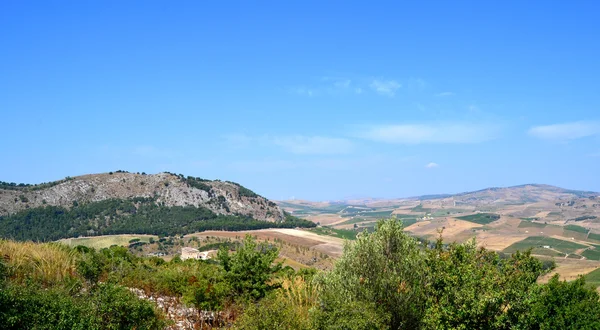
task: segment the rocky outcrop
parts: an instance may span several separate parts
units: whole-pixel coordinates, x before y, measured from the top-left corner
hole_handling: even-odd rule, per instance
[[[68,208],[75,203],[84,203],[114,198],[119,199],[128,199],[138,197],[152,197],[159,203],[169,206],[186,206],[205,207],[218,214],[238,214],[247,215],[259,220],[275,222],[283,220],[285,216],[282,210],[274,203],[261,196],[257,195],[240,185],[230,182],[203,180],[195,178],[189,179],[181,175],[162,173],[149,175],[124,172],[85,175],[63,180],[59,183],[38,189],[34,186],[15,189],[0,189],[0,215],[12,214],[21,210],[48,205],[60,206]]]

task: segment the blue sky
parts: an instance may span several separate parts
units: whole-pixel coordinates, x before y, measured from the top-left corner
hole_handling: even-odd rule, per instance
[[[238,181],[268,198],[339,199],[353,197],[402,197],[423,194],[460,192],[494,186],[543,183],[569,188],[600,191],[600,48],[599,4],[592,1],[566,2],[543,1],[399,2],[297,1],[258,2],[154,1],[6,1],[0,3],[0,110],[2,126],[0,180],[35,183],[81,174],[123,170],[152,173],[167,171],[208,178]]]

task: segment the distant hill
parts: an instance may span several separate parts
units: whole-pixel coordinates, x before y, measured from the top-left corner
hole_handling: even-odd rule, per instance
[[[467,192],[456,194],[444,195],[437,198],[451,198],[459,202],[468,203],[476,202],[478,203],[501,204],[518,204],[542,202],[550,202],[558,200],[564,200],[578,198],[586,198],[600,196],[600,193],[588,191],[582,191],[566,189],[554,186],[541,184],[527,184],[518,186],[504,187],[493,187],[471,192]],[[425,198],[416,198],[420,200]]]
[[[400,198],[391,198],[387,199],[381,198],[370,198],[322,202],[314,202],[303,200],[289,200],[276,202],[280,205],[288,207],[302,205],[306,207],[313,207],[322,208],[334,205],[342,205],[381,206],[392,205],[411,200],[416,201],[420,200],[425,201],[449,199],[455,200],[459,203],[471,203],[508,204],[520,204],[540,202],[550,202],[580,198],[600,197],[600,192],[572,190],[544,184],[526,184],[522,185],[505,187],[492,187],[474,191],[451,194],[434,194]]]
[[[62,180],[35,185],[0,182],[0,236],[24,240],[48,240],[85,235],[135,233],[172,235],[211,229],[239,230],[278,227],[309,226],[313,224],[290,216],[274,203],[237,183],[228,181],[210,180],[170,173],[144,174],[117,171],[107,173],[68,177]]]

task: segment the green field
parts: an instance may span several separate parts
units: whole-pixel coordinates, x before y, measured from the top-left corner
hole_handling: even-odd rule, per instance
[[[431,211],[431,209],[429,208],[424,208],[422,204],[419,204],[411,209],[412,212],[421,212],[430,213]]]
[[[457,217],[457,219],[463,220],[483,225],[488,224],[497,220],[501,217],[500,216],[496,214],[488,213],[476,213],[478,214],[469,215],[465,216]]]
[[[353,230],[336,229],[328,227],[316,227],[309,230],[319,235],[338,237],[344,239],[351,240],[355,240],[356,238],[357,232]]]
[[[129,241],[133,239],[138,239],[142,242],[148,242],[151,237],[158,240],[158,236],[148,235],[109,235],[105,236],[89,237],[80,238],[76,238],[64,239],[58,241],[62,243],[73,247],[80,245],[98,249],[106,248],[112,246],[112,245],[127,246],[129,245]]]
[[[600,251],[597,247],[596,249],[588,249],[583,252],[582,255],[588,259],[593,260],[600,260]]]
[[[540,255],[554,257],[565,257],[566,254],[557,252],[553,250],[542,248],[533,248],[532,250],[532,254],[536,255]]]
[[[545,224],[528,221],[521,221],[518,227],[519,228],[544,228],[548,225]]]
[[[591,239],[595,240],[600,241],[600,234],[594,233],[589,233],[588,238]]]
[[[403,221],[402,222],[404,228],[408,227],[412,225],[418,221],[414,218],[404,218],[399,220]]]
[[[549,237],[541,236],[532,236],[526,238],[523,240],[515,243],[504,249],[503,251],[509,253],[513,253],[517,251],[524,251],[530,248],[540,248],[544,246],[548,246],[561,252],[570,254],[581,248],[586,248],[587,246],[580,244],[564,240],[557,239]]]
[[[597,269],[591,272],[584,276],[585,279],[587,283],[595,287],[599,287],[600,285],[600,268]]]
[[[575,225],[566,225],[568,226],[564,226],[565,230],[568,230],[577,232],[587,234],[589,230],[581,226]]]
[[[364,217],[377,218],[390,218],[392,214],[393,210],[388,210],[390,211],[369,211],[360,213],[360,216]]]

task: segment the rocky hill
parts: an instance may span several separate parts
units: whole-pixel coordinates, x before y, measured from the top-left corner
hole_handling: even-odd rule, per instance
[[[284,212],[276,204],[244,187],[236,183],[217,180],[213,181],[169,173],[152,174],[148,175],[119,171],[110,173],[83,175],[53,182],[36,185],[30,185],[6,183],[0,183],[0,216],[13,214],[20,211],[45,206],[60,206],[68,209],[74,205],[111,199],[154,198],[157,204],[168,207],[175,206],[190,206],[207,208],[217,214],[226,215],[245,215],[260,221],[279,222],[285,219]]]

